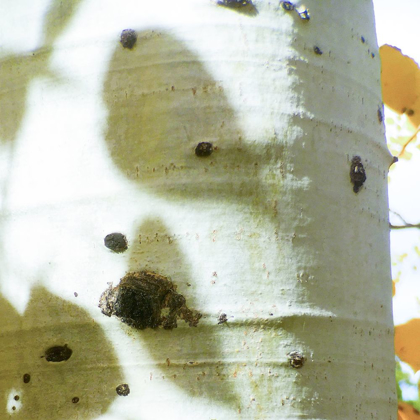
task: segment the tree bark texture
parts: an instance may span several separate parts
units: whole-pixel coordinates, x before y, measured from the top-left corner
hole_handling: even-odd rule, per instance
[[[307,1],[303,6],[264,1],[235,3],[197,0],[148,2],[87,0],[63,2],[32,1],[30,9],[13,2],[2,15],[1,88],[1,242],[0,418],[37,419],[376,419],[395,419],[396,412],[387,197],[387,171],[392,160],[386,147],[381,118],[380,66],[371,1]],[[123,29],[136,30],[135,45],[120,43]],[[356,188],[349,176],[363,169],[367,179]],[[124,295],[132,300],[125,306],[117,300]]]

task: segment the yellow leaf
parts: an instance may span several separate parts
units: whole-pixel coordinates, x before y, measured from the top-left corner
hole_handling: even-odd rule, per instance
[[[409,255],[406,253],[403,254],[397,257],[398,261],[401,262]]]
[[[382,71],[381,75],[383,100],[386,105],[400,114],[406,114],[411,124],[416,128],[420,125],[420,69],[417,63],[411,58],[402,54],[400,49],[388,45],[384,45],[379,48],[382,66]]]
[[[412,153],[408,152],[405,150],[403,154],[398,154],[399,158],[407,160],[410,160],[412,157],[413,156]]]
[[[395,328],[395,351],[397,356],[403,361],[409,364],[415,371],[420,370],[420,318],[414,318],[404,324],[398,325]]]
[[[411,137],[412,136],[400,136],[396,138],[395,137],[391,137],[389,140],[390,142],[404,146],[407,142]]]

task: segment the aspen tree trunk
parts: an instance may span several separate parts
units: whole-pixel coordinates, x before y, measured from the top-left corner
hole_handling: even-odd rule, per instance
[[[1,13],[1,212],[0,385],[1,419],[332,419],[395,419],[396,413],[387,198],[387,173],[391,159],[385,143],[381,114],[380,67],[371,1],[309,1],[297,9],[265,0],[230,8],[207,0],[143,2],[133,1],[36,1],[25,4],[10,2]],[[128,272],[128,277],[146,285],[135,305],[118,318],[111,291]],[[349,176],[353,156],[360,156],[367,182],[354,188]],[[129,249],[105,247],[104,238],[114,232],[126,236]],[[138,38],[132,49],[119,43],[122,29],[135,29]]]

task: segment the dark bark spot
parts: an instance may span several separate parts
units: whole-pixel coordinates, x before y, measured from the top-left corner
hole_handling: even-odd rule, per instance
[[[79,398],[77,397],[73,397],[72,399],[72,403],[78,403],[79,402]]]
[[[299,16],[301,19],[301,20],[305,21],[309,21],[310,19],[310,14],[308,10],[307,9],[305,10],[301,11],[303,12],[298,12]]]
[[[313,49],[315,53],[315,54],[320,55],[324,54],[323,53],[319,47],[318,46],[314,46]]]
[[[207,157],[211,155],[213,151],[213,147],[212,143],[206,142],[201,142],[196,146],[195,151],[196,156],[201,157]]]
[[[116,390],[117,394],[121,396],[128,396],[130,392],[130,389],[128,384],[122,384],[118,386],[117,385]]]
[[[351,181],[354,185],[353,190],[356,193],[358,193],[361,186],[363,185],[367,178],[366,177],[365,169],[364,169],[360,156],[354,156],[352,159],[351,163],[350,176]]]
[[[137,34],[134,30],[130,29],[126,29],[122,31],[120,41],[123,47],[125,48],[132,49],[134,46],[137,40]]]
[[[285,1],[283,1],[280,3],[283,9],[287,11],[292,11],[296,8],[295,7],[291,2]]]
[[[128,243],[126,238],[124,234],[118,233],[112,233],[107,235],[104,239],[104,245],[108,248],[117,253],[121,253],[127,250],[128,246]]]
[[[48,362],[58,362],[67,361],[71,356],[73,352],[66,344],[63,346],[55,346],[50,348],[45,351],[45,357]]]
[[[294,368],[301,368],[306,360],[302,353],[301,353],[297,351],[294,351],[287,354],[290,365]]]
[[[222,313],[218,318],[218,324],[220,324],[224,323],[228,321],[227,315],[224,313]]]

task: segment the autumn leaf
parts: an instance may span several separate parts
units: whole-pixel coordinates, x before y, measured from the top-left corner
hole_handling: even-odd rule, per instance
[[[403,361],[407,363],[416,371],[420,370],[420,318],[414,318],[404,324],[398,325],[395,328],[395,351],[397,356]]]
[[[399,402],[398,405],[398,416],[397,420],[420,420],[420,414],[418,410],[417,410],[409,404],[405,402]]]
[[[411,58],[402,54],[401,50],[395,47],[388,45],[384,45],[379,48],[382,66],[382,71],[381,75],[383,100],[385,104],[399,114],[406,114],[410,123],[416,128],[420,125],[420,69],[417,63]]]

